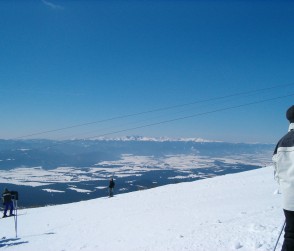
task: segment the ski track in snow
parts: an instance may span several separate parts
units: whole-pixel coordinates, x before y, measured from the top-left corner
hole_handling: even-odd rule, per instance
[[[160,187],[153,189],[118,195],[112,198],[100,198],[92,200],[69,204],[39,208],[19,210],[18,225],[18,237],[15,236],[14,217],[1,220],[1,232],[5,239],[0,239],[0,246],[3,250],[24,251],[30,250],[57,251],[69,251],[80,250],[95,251],[99,250],[142,251],[176,251],[183,250],[208,251],[213,250],[228,251],[232,250],[249,251],[268,251],[273,249],[284,220],[281,205],[281,195],[276,192],[277,186],[273,178],[273,171],[271,167],[241,173],[226,175],[198,181]],[[277,251],[281,249],[282,235]]]

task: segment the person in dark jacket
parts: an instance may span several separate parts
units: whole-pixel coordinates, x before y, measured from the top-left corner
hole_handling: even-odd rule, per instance
[[[282,251],[294,251],[294,104],[286,111],[286,116],[290,123],[288,133],[281,138],[277,144],[273,156],[274,172],[276,180],[278,181],[280,190],[282,194],[284,215],[285,215],[285,229],[284,240],[282,248]]]
[[[113,178],[111,178],[109,184],[108,189],[109,187],[109,197],[113,197],[113,191],[115,186],[115,182],[114,182]]]
[[[4,207],[4,211],[3,218],[7,217],[7,213],[8,209],[10,209],[10,213],[9,216],[12,216],[13,214],[13,208],[14,210],[13,206],[12,195],[10,191],[6,188],[5,188],[4,192],[2,194],[2,198]]]

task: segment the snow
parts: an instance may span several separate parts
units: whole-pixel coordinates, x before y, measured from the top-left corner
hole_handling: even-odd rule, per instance
[[[44,191],[51,193],[64,193],[64,191],[57,190],[53,189],[41,189]]]
[[[186,142],[196,142],[200,143],[213,142],[223,142],[221,141],[209,140],[201,138],[180,138],[160,137],[156,137],[136,136],[125,136],[123,137],[110,138],[108,137],[100,137],[90,138],[87,140],[108,141],[132,141],[159,142],[179,142],[177,141]],[[71,139],[74,140],[76,140],[76,138]]]
[[[75,186],[72,186],[67,189],[69,189],[77,192],[86,193],[90,193],[93,191],[89,190],[76,188]]]
[[[102,181],[108,180],[111,175],[119,178],[135,176],[142,176],[144,172],[167,170],[175,170],[185,174],[178,178],[198,178],[204,178],[208,175],[197,171],[198,175],[193,175],[193,171],[205,168],[212,170],[221,166],[216,162],[222,162],[222,166],[229,165],[235,165],[239,167],[243,165],[262,166],[269,160],[272,153],[264,152],[254,154],[243,154],[229,155],[221,158],[217,157],[189,154],[165,155],[160,157],[156,156],[144,156],[129,154],[122,154],[120,159],[115,160],[103,161],[97,163],[91,167],[76,167],[68,166],[58,167],[48,170],[41,166],[31,167],[21,167],[5,170],[0,170],[0,183],[7,184],[23,185],[27,186],[36,187],[58,184],[78,184],[79,182]],[[175,179],[178,177],[172,177]]]
[[[217,177],[186,183],[168,185],[152,189],[118,195],[112,198],[105,197],[92,200],[69,204],[39,208],[18,210],[18,237],[15,239],[14,216],[1,220],[0,249],[18,251],[18,250],[67,251],[84,250],[91,251],[103,250],[138,251],[177,251],[181,250],[206,251],[210,250],[225,251],[235,250],[246,251],[255,250],[259,251],[272,250],[278,237],[284,219],[281,204],[281,196],[277,191],[277,186],[273,178],[273,171],[272,166],[251,171]],[[282,236],[277,250],[281,249]],[[7,238],[1,240],[2,236]]]

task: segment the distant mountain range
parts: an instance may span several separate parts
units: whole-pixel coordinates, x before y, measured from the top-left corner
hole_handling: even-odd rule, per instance
[[[160,137],[154,137],[136,136],[123,136],[125,137],[108,138],[104,137],[100,137],[89,139],[92,140],[113,141],[143,141],[162,142],[179,142],[177,141],[184,142],[219,142],[221,141],[216,141],[208,140],[200,138],[178,138]]]

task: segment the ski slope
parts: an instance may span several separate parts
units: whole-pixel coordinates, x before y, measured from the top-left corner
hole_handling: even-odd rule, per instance
[[[112,198],[102,198],[70,204],[31,209],[18,210],[18,237],[16,238],[14,217],[1,219],[0,224],[1,233],[0,248],[10,251],[72,251],[76,250],[99,251],[177,251],[181,250],[206,251],[216,250],[223,251],[236,250],[245,251],[256,250],[261,251],[273,249],[284,220],[281,205],[281,196],[277,191],[277,186],[273,178],[273,171],[271,167],[236,174],[232,174],[188,183],[175,184],[142,191],[118,195]],[[281,248],[280,243],[277,250]]]

